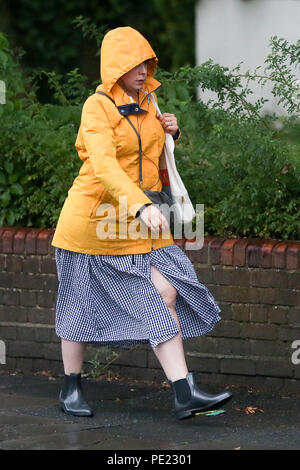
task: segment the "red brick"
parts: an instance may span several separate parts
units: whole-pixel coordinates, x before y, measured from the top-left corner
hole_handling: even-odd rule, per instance
[[[289,242],[288,245],[286,255],[286,268],[289,269],[299,269],[300,267],[300,242]]]
[[[242,323],[235,321],[227,320],[223,320],[218,323],[217,324],[214,329],[210,334],[210,335],[214,337],[239,338],[240,336],[240,325],[242,325]]]
[[[287,249],[287,243],[285,242],[280,242],[273,248],[272,253],[272,267],[284,269],[286,264],[285,260],[286,258],[285,254]]]
[[[36,289],[43,290],[44,288],[44,276],[40,276],[37,272],[37,274],[30,274],[24,273],[20,272],[22,273],[14,273],[13,280],[14,284],[13,286],[18,289],[28,289],[32,290]]]
[[[13,241],[15,234],[18,229],[14,227],[7,227],[2,234],[1,239],[2,237],[2,252],[7,253],[13,253]]]
[[[42,257],[40,261],[40,272],[43,273],[50,273],[57,274],[57,270],[56,263],[55,259],[46,257]],[[30,271],[27,269],[28,272],[37,272],[38,269],[35,270],[37,271]],[[32,268],[35,269],[35,265],[32,265]],[[30,267],[30,262],[29,264],[29,269]]]
[[[214,357],[210,357],[209,355],[202,354],[198,356],[196,354],[194,355],[189,355],[188,360],[188,367],[194,371],[200,371],[201,373],[208,372],[210,373],[215,372],[219,372],[219,365],[220,359],[215,356]]]
[[[233,251],[234,247],[237,242],[237,239],[227,239],[223,244],[221,248],[221,264],[233,266]]]
[[[37,239],[37,244],[36,246],[37,254],[47,254],[49,253],[50,243],[50,239],[52,238],[53,234],[53,229],[44,229],[38,234]]]
[[[233,356],[231,357],[221,359],[220,370],[222,373],[227,374],[255,375],[255,362],[250,358],[246,357],[241,358],[241,357],[237,358]]]
[[[253,267],[260,267],[261,265],[261,247],[263,244],[263,240],[257,239],[251,239],[247,248],[247,257],[246,261],[248,266]]]
[[[23,268],[23,260],[22,256],[11,255],[7,255],[7,271],[15,273],[22,272]]]
[[[26,256],[24,260],[23,261],[23,272],[26,273],[37,273],[40,271],[39,268],[39,261],[38,257],[30,256]],[[42,273],[45,273],[43,272],[45,271],[41,270]]]
[[[13,252],[16,253],[24,253],[25,251],[25,239],[27,234],[30,230],[30,228],[26,227],[25,227],[17,230],[17,231],[15,234],[13,244]]]
[[[54,309],[49,308],[49,304],[51,303],[51,300],[40,297],[41,298],[39,300],[43,303],[48,303],[48,306],[46,308],[38,307],[27,307],[27,322],[37,324],[35,323],[39,323],[53,325],[55,321],[55,309],[53,308]],[[53,301],[52,308],[55,304]]]
[[[192,239],[183,239],[185,240],[184,249],[185,250],[189,252],[193,251],[196,252],[201,253],[201,251],[204,246],[205,241],[204,237],[202,237],[196,238],[196,237]]]
[[[1,254],[3,250],[2,248],[3,242],[2,236],[5,230],[5,227],[1,227],[0,230],[0,250]]]
[[[2,288],[6,288],[6,290],[12,287],[13,283],[13,277],[12,273],[4,272],[2,273],[0,273],[0,287]]]
[[[284,358],[276,358],[270,358],[266,359],[265,357],[263,361],[257,361],[256,366],[256,374],[271,377],[269,376],[282,377],[293,377],[293,365],[291,361]]]
[[[7,255],[3,254],[1,255],[0,253],[0,271],[6,271],[7,267],[7,265],[6,261]],[[1,233],[0,235],[0,242],[1,240]]]
[[[19,292],[11,290],[4,290],[3,293],[3,297],[1,303],[4,305],[20,305],[20,296]]]
[[[55,255],[55,248],[52,244],[52,239],[54,235],[54,234],[53,232],[53,236],[50,237],[49,242],[49,253],[54,259]],[[184,249],[183,250],[184,252]]]
[[[272,266],[272,252],[274,248],[278,243],[278,241],[274,240],[263,240],[263,243],[261,247],[261,267],[267,268],[271,268]]]
[[[223,244],[226,240],[226,238],[214,238],[209,242],[208,251],[208,262],[213,265],[214,264],[221,264],[221,248]]]
[[[26,234],[25,243],[25,248],[26,254],[36,254],[36,242],[38,235],[42,230],[43,229],[37,228],[31,228],[29,232]]]
[[[56,298],[56,293],[53,292],[41,291],[37,293],[37,305],[41,307],[46,307],[53,308]]]
[[[233,265],[236,266],[245,266],[246,264],[246,254],[249,241],[247,238],[241,238],[243,239],[238,239],[233,248]]]
[[[279,331],[277,326],[272,324],[272,325],[265,323],[240,323],[240,338],[258,339],[273,340],[278,338],[278,331]]]
[[[188,256],[192,263],[195,263],[208,264],[208,246],[210,241],[214,239],[214,237],[204,237],[204,243],[202,248],[198,250],[191,250],[185,249],[185,252],[187,256]]]

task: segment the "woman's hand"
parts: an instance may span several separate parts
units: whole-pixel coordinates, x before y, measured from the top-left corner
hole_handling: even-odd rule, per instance
[[[147,226],[153,233],[157,234],[166,230],[169,230],[169,225],[167,220],[157,207],[153,206],[155,205],[150,204],[143,209],[139,216]]]
[[[157,118],[161,123],[165,131],[166,132],[172,134],[170,135],[175,135],[177,131],[179,128],[177,122],[176,116],[174,114],[166,113],[159,115],[157,112],[156,116]]]

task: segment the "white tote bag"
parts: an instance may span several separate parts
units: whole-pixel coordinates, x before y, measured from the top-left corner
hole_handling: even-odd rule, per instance
[[[190,224],[195,216],[195,211],[187,191],[181,178],[177,170],[174,155],[174,151],[175,145],[173,137],[169,134],[165,132],[165,143],[163,151],[167,167],[170,185],[170,189],[173,201],[174,209],[174,215],[175,219],[178,224]],[[160,116],[162,114],[152,94],[150,92],[150,98]]]

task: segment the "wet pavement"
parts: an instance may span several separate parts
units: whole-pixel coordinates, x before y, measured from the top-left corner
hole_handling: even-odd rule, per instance
[[[240,388],[231,388],[234,396],[231,402],[224,406],[225,412],[214,416],[200,415],[187,420],[179,421],[175,419],[172,409],[172,392],[167,385],[144,383],[136,381],[83,379],[84,394],[94,411],[94,416],[85,418],[68,416],[61,411],[58,404],[58,395],[62,381],[61,377],[13,374],[0,374],[0,450],[162,450],[187,451],[192,450],[276,450],[300,449],[300,395],[275,394]],[[218,386],[206,385],[200,388],[214,394],[221,390]]]

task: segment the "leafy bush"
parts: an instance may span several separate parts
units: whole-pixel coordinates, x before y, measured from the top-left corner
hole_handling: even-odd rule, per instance
[[[164,82],[160,94],[161,109],[177,114],[182,132],[182,137],[176,148],[178,167],[188,189],[193,203],[203,203],[205,210],[205,233],[221,236],[239,236],[292,239],[300,239],[300,123],[298,118],[300,109],[299,81],[295,77],[293,71],[300,63],[300,42],[290,45],[286,41],[275,36],[271,41],[272,50],[266,61],[267,66],[265,70],[270,75],[258,75],[258,68],[254,73],[240,74],[240,65],[233,70],[213,64],[211,60],[197,67],[183,67],[173,74],[161,72],[160,79]],[[252,79],[264,84],[271,79],[273,84],[273,93],[290,114],[286,117],[279,117],[275,115],[263,115],[262,106],[267,100],[262,98],[251,104],[248,99],[252,92],[249,85]],[[194,99],[195,86],[214,91],[217,99],[206,104]],[[246,86],[241,83],[245,76],[248,81]]]
[[[258,71],[241,75],[239,66],[232,70],[220,66],[209,61],[197,67],[184,66],[173,73],[159,70],[157,78],[164,83],[159,92],[159,100],[162,111],[173,112],[177,115],[182,132],[182,136],[176,147],[176,157],[179,169],[194,204],[201,203],[205,205],[205,233],[220,236],[239,236],[299,239],[300,181],[300,127],[298,118],[300,103],[298,99],[299,85],[293,74],[293,68],[299,64],[299,44],[290,45],[284,40],[274,37],[271,42],[272,50],[266,61],[267,66],[264,74],[259,75]],[[0,106],[1,121],[0,186],[0,225],[55,227],[62,206],[68,191],[81,166],[74,145],[80,121],[81,107],[87,96],[94,91],[86,88],[86,79],[75,69],[64,76],[38,69],[33,76],[24,76],[18,64],[20,55],[11,51],[4,36],[0,34],[0,78],[7,83],[7,103]],[[266,81],[271,80],[274,85],[273,93],[289,112],[288,116],[263,115],[262,110],[265,99],[250,104],[251,89],[249,85],[252,80]],[[52,88],[57,104],[40,104],[37,99],[34,79],[39,74],[46,75]],[[195,98],[196,86],[214,91],[216,99],[205,104]],[[241,85],[246,77],[247,85]],[[284,78],[288,77],[289,86]]]
[[[18,65],[20,55],[16,56],[12,53],[4,36],[0,34],[0,77],[5,80],[7,86],[6,103],[0,107],[1,113],[0,195],[0,225],[34,226],[43,227],[54,227],[68,190],[79,170],[80,164],[74,144],[80,120],[81,107],[77,102],[87,97],[88,90],[82,96],[83,86],[79,91],[73,86],[76,70],[70,73],[66,78],[64,87],[58,91],[57,82],[58,78],[49,74],[56,88],[55,94],[57,99],[64,100],[64,105],[40,104],[36,98],[33,78],[25,77]],[[67,97],[63,93],[71,89],[75,96]]]

